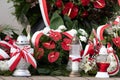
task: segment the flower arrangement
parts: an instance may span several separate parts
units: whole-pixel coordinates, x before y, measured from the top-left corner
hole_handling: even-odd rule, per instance
[[[44,34],[42,34],[42,36],[38,39],[40,39],[39,43],[36,45],[39,45],[39,49],[38,50],[42,53],[37,53],[36,56],[36,58],[40,59],[43,56],[47,54],[48,58],[47,56],[49,62],[52,63],[58,60],[60,56],[61,59],[62,56],[69,55],[70,46],[72,41],[72,37],[75,35],[78,35],[80,40],[81,41],[86,42],[88,35],[83,29],[79,29],[78,31],[74,29],[72,29],[68,31],[62,31],[62,30],[67,28],[63,25],[62,25],[58,27],[59,28],[55,30],[51,29],[48,29],[50,30],[46,31],[48,27],[47,27],[43,30],[39,32],[43,33],[44,32]]]
[[[77,30],[78,34],[77,33],[78,37],[80,34],[80,40],[85,42],[88,41],[85,36],[89,37],[91,35],[84,34],[81,35],[82,32],[82,30],[84,30],[89,34],[90,34],[93,28],[97,29],[99,25],[101,25],[105,24],[111,20],[113,16],[119,15],[119,7],[120,3],[119,0],[46,0],[47,3],[48,15],[50,19],[50,25],[49,25],[51,29],[47,32],[46,32],[43,30],[39,31],[42,32],[40,39],[39,44],[36,50],[36,54],[35,57],[38,58],[42,61],[48,60],[51,64],[52,63],[60,64],[62,60],[61,59],[61,55],[62,57],[64,53],[68,53],[68,45],[66,44],[70,44],[71,41],[72,40],[67,37],[67,39],[66,40],[66,35],[63,34],[63,32],[59,32],[59,29],[56,33],[55,29],[56,31],[60,25],[65,25],[67,29],[67,31],[73,29]],[[20,21],[20,19],[21,15],[25,14],[28,18],[29,21],[33,28],[34,26],[37,21],[37,20],[41,18],[41,15],[39,11],[39,6],[36,0],[33,0],[31,3],[28,3],[27,0],[17,1],[19,0],[8,0],[14,2],[16,10],[15,14]],[[91,54],[86,58],[88,62],[86,63],[89,63],[85,65],[90,65],[89,62],[91,61],[91,57],[95,56],[94,55],[92,51],[92,54],[90,51]],[[93,62],[93,66],[85,66],[88,67],[84,69],[86,72],[91,69],[92,69],[95,64]],[[92,49],[96,48],[97,54],[99,51],[99,47],[97,46],[92,46]],[[118,42],[119,38],[116,39],[112,41],[117,45],[119,45]],[[106,36],[108,37],[105,37],[106,42],[111,40],[110,36]],[[31,6],[32,2],[33,4],[34,2],[35,1],[35,4]],[[59,61],[58,62],[58,63],[55,62]],[[48,58],[46,59],[43,58]],[[91,50],[93,51],[95,50]],[[41,60],[42,58],[43,60]],[[33,10],[35,11],[32,11]],[[82,29],[79,29],[80,28]]]

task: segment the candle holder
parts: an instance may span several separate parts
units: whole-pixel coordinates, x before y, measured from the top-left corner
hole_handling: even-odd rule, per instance
[[[98,71],[99,70],[96,75],[95,77],[100,78],[109,78],[109,73],[108,75],[107,68],[109,67],[110,63],[108,61],[108,57],[109,59],[108,55],[107,50],[105,46],[102,46],[100,50],[99,54],[96,59],[97,62],[96,63],[98,67]]]
[[[70,50],[69,57],[71,61],[71,72],[69,76],[72,77],[79,77],[80,76],[79,69],[79,64],[81,59],[80,52],[82,50],[82,46],[77,36],[75,35],[73,38],[73,40],[70,48],[72,48]]]
[[[13,76],[31,76],[30,72],[29,72],[28,68],[30,65],[31,64],[27,62],[25,58],[27,55],[28,54],[32,55],[33,53],[33,49],[30,47],[29,42],[26,36],[22,35],[20,35],[17,39],[16,43],[14,44],[17,48],[18,49],[12,48],[11,49],[11,55],[13,56],[17,56],[15,55],[14,54],[16,50],[17,55],[18,54],[20,54],[18,58],[19,60],[19,58],[21,59],[17,62],[19,63],[13,66],[16,66],[16,68],[13,74]],[[25,55],[24,53],[25,51]]]

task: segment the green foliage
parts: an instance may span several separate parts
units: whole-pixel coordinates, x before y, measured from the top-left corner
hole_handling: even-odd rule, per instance
[[[64,25],[64,23],[61,16],[56,12],[55,13],[54,12],[50,21],[52,22],[50,22],[51,24],[50,25],[51,29],[57,29],[60,25]]]
[[[0,71],[0,75],[4,76],[8,76],[12,75],[12,72],[8,70],[4,71]]]

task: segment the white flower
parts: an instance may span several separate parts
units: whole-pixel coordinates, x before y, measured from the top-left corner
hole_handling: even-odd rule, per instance
[[[78,32],[79,33],[84,36],[87,37],[88,37],[88,35],[84,29],[79,29]]]
[[[61,32],[67,29],[64,25],[61,25],[58,27],[59,28],[54,31]]]
[[[85,70],[85,73],[89,72],[88,71],[92,69],[92,67],[91,67],[89,62],[88,62],[84,65],[85,67],[84,66]]]
[[[72,36],[76,35],[77,33],[78,32],[74,29],[72,29],[66,32]]]
[[[82,58],[82,62],[81,60],[79,67],[81,67],[79,68],[85,71],[85,73],[86,73],[91,70],[96,66],[96,64],[95,60],[89,60],[90,57],[89,54]]]
[[[79,36],[80,40],[81,41],[86,42],[87,40],[88,39],[84,36]]]
[[[8,64],[6,60],[4,61],[0,61],[0,70],[2,71],[9,70]]]

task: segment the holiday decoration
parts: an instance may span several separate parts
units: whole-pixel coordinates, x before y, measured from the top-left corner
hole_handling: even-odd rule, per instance
[[[32,57],[33,51],[34,50],[30,47],[29,42],[26,36],[22,35],[20,35],[17,39],[16,43],[15,43],[11,49],[11,53],[9,54],[11,54],[11,58],[8,62],[10,70],[13,71],[16,67],[16,69],[13,74],[13,76],[31,76],[30,72],[28,70],[29,65],[32,64],[32,65],[35,69],[37,66],[36,62],[33,56]]]

